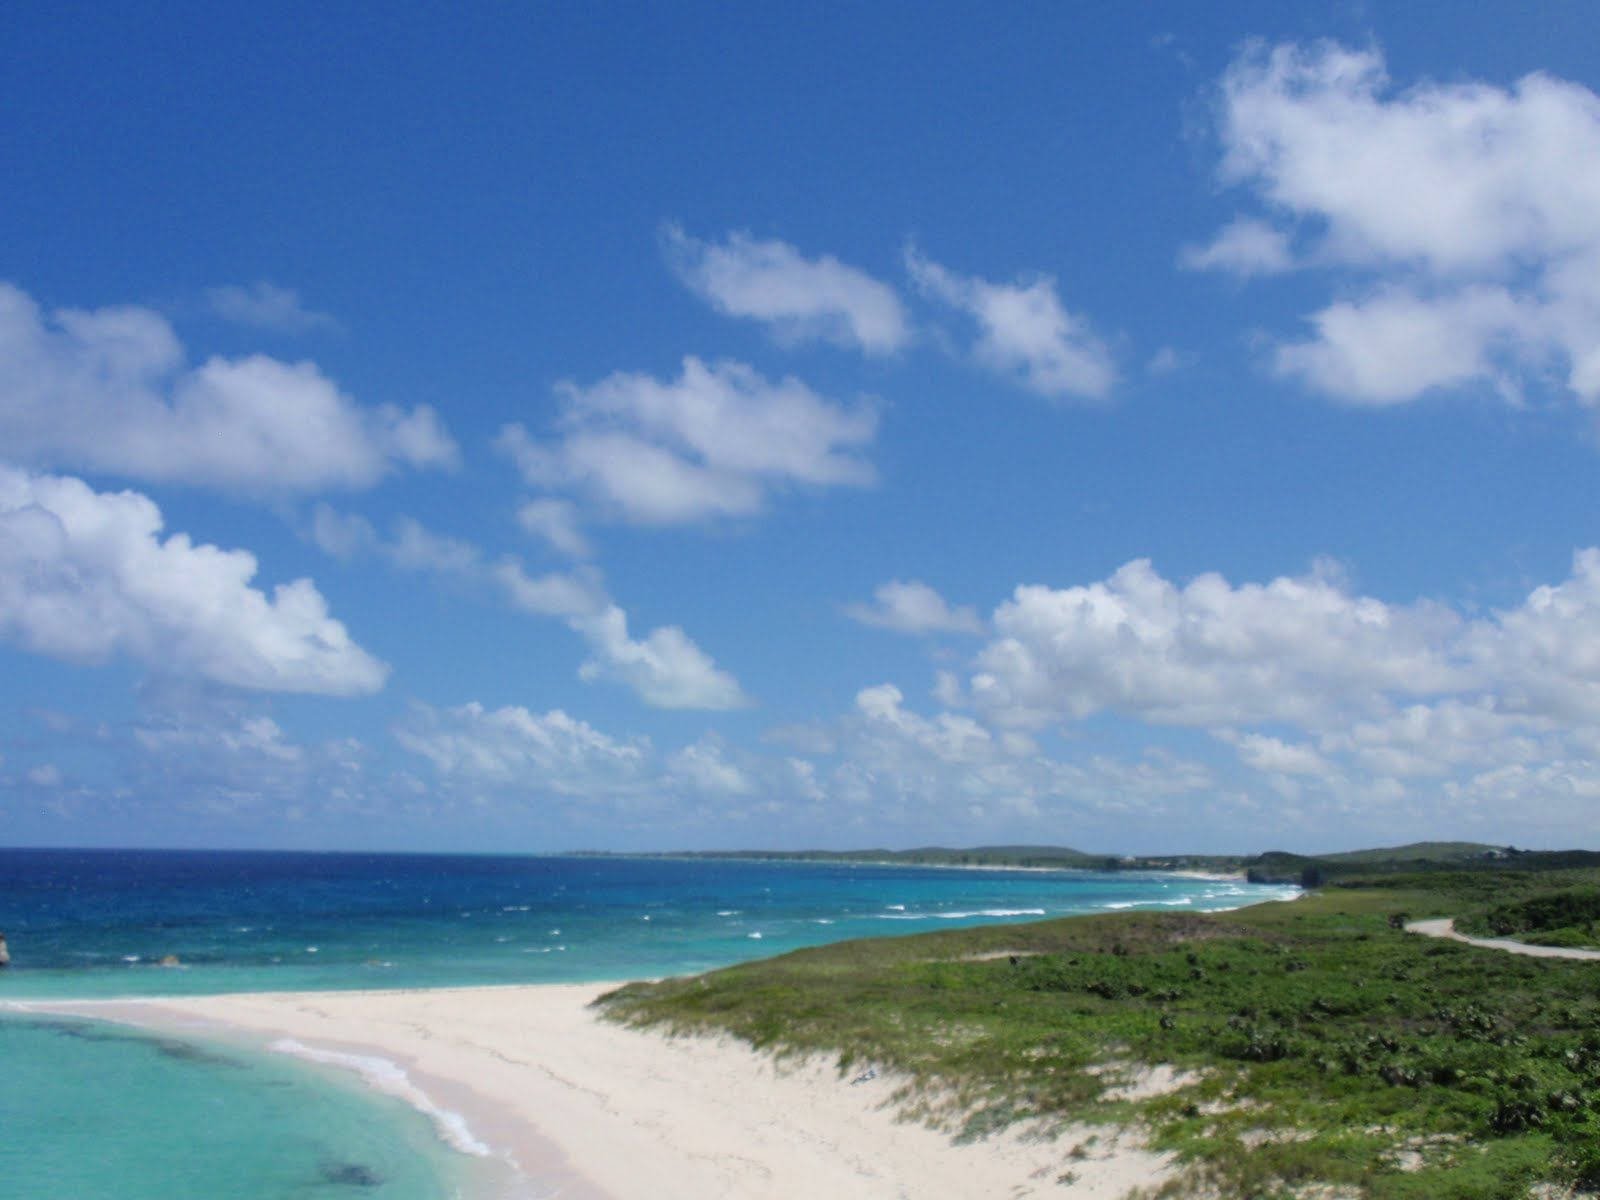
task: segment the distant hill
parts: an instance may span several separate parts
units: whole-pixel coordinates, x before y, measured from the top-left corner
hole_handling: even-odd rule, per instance
[[[1476,859],[1490,859],[1514,852],[1511,848],[1471,842],[1416,842],[1397,847],[1351,851],[1315,856],[1326,862],[1363,863],[1412,861],[1447,862]]]

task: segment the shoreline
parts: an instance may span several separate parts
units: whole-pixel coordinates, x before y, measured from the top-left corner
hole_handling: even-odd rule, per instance
[[[1167,1179],[1167,1160],[1138,1146],[1134,1135],[1096,1127],[1082,1136],[1100,1135],[1085,1158],[1072,1156],[1077,1138],[1032,1139],[1017,1130],[959,1147],[944,1133],[896,1119],[896,1080],[884,1072],[851,1081],[827,1061],[779,1061],[730,1038],[674,1037],[605,1022],[589,1005],[616,983],[329,992],[265,993],[131,1000],[14,1002],[12,1011],[78,1016],[291,1053],[359,1074],[365,1083],[411,1103],[462,1149],[477,1144],[516,1169],[524,1180],[508,1194],[582,1200],[629,1200],[635,1196],[784,1200],[797,1194],[825,1194],[836,1200],[935,1195],[956,1199],[1041,1194],[1112,1199]],[[1069,1169],[1077,1179],[1066,1188],[1056,1182]]]
[[[703,861],[757,863],[768,865],[796,864],[826,866],[869,867],[962,871],[1116,875],[1163,875],[1222,882],[1249,882],[1245,869],[1233,871],[1211,871],[1199,868],[1154,867],[1150,866],[1036,865],[997,863],[920,862],[892,859],[869,859],[814,857],[766,857],[756,853],[746,855],[734,853],[709,855],[686,853],[595,854],[577,853],[550,855],[542,857],[577,859],[627,859],[643,861],[699,862]]]

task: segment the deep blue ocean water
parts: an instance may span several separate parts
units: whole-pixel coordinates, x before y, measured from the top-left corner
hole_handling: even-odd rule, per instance
[[[256,991],[596,981],[693,972],[826,941],[1143,906],[1214,910],[1293,894],[1293,890],[1158,874],[958,870],[886,866],[720,860],[260,853],[0,850],[0,925],[14,964],[0,974],[0,1197],[253,1198],[424,1200],[474,1194],[470,1163],[441,1143],[422,1114],[359,1087],[354,1077],[290,1058],[99,1023],[6,1012],[8,1001]]]

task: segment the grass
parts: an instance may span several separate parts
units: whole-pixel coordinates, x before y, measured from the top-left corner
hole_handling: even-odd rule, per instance
[[[1596,924],[1600,919],[1600,887],[1577,885],[1503,901],[1456,922],[1461,931],[1484,936],[1511,937],[1537,944],[1592,949],[1600,945]]]
[[[776,1055],[828,1054],[844,1073],[870,1062],[909,1081],[897,1098],[908,1114],[970,1139],[1021,1121],[1047,1127],[1103,1122],[1140,1125],[1153,1146],[1175,1153],[1184,1173],[1161,1194],[1267,1198],[1329,1194],[1379,1198],[1523,1198],[1537,1182],[1600,1186],[1600,964],[1530,959],[1402,933],[1396,918],[1455,914],[1536,896],[1542,881],[1449,873],[1385,876],[1381,886],[1340,886],[1295,901],[1212,915],[1122,913],[835,944],[689,978],[626,986],[601,1001],[611,1019],[680,1032],[728,1032]],[[1144,1066],[1167,1064],[1186,1073],[1178,1091],[1144,1100],[1107,1100],[1107,1093]]]

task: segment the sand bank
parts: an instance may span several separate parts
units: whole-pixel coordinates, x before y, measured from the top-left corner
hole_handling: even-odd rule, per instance
[[[896,1082],[885,1073],[856,1083],[822,1062],[780,1064],[730,1039],[678,1038],[620,1028],[597,1018],[588,1006],[607,986],[580,985],[214,996],[140,1002],[37,1006],[144,1024],[217,1032],[219,1028],[288,1041],[316,1052],[384,1059],[403,1068],[405,1082],[438,1109],[461,1117],[457,1136],[481,1143],[566,1200],[703,1199],[753,1200],[824,1196],[832,1200],[877,1200],[881,1198],[1118,1197],[1166,1178],[1165,1164],[1130,1135],[1098,1137],[1074,1158],[1073,1149],[1093,1134],[1070,1132],[1048,1143],[1010,1134],[959,1147],[934,1130],[897,1121],[890,1098]],[[355,1058],[328,1061],[354,1066]]]

